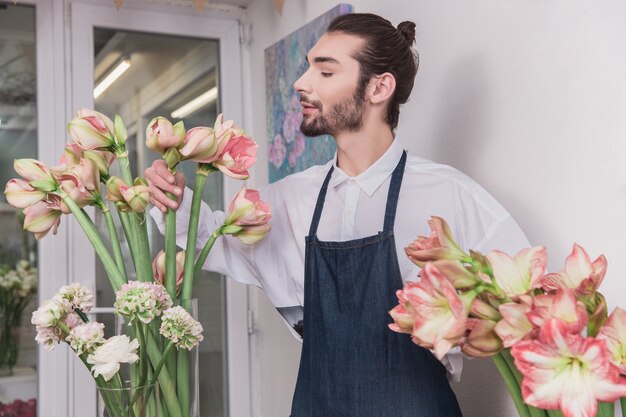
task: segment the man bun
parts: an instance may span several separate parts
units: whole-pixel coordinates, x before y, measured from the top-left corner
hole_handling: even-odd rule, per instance
[[[415,23],[410,21],[404,21],[399,24],[397,28],[406,40],[412,45],[415,41]]]

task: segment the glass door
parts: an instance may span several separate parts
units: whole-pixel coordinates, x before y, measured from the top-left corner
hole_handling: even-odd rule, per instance
[[[119,113],[128,128],[129,158],[134,175],[139,175],[159,156],[145,147],[145,130],[152,117],[164,116],[174,123],[182,119],[187,127],[212,126],[218,113],[222,112],[243,124],[240,97],[241,86],[239,59],[238,20],[208,18],[180,8],[172,8],[169,13],[149,7],[116,10],[112,5],[98,5],[74,1],[72,5],[72,103],[75,110],[82,107],[93,108],[111,117]],[[233,286],[220,275],[204,272],[194,285],[194,295],[199,301],[199,318],[204,328],[204,340],[200,346],[200,413],[202,417],[242,416],[249,415],[249,396],[242,402],[242,395],[248,392],[249,379],[246,368],[230,366],[233,362],[248,361],[246,325],[239,322],[246,316],[247,304],[245,289]],[[95,288],[98,320],[105,322],[107,328],[114,329],[113,317],[110,313],[114,298],[106,273],[98,262],[89,261],[84,267],[93,272],[83,282]],[[234,194],[235,185],[216,173],[209,176],[203,199],[214,209],[224,208],[224,194]],[[163,238],[149,218],[148,223],[153,258],[164,245]],[[195,175],[195,164],[183,164],[179,166],[191,183]],[[96,217],[96,225],[106,230],[104,220]],[[85,379],[79,372],[76,377]]]
[[[26,415],[33,415],[36,411],[37,389],[37,350],[30,318],[37,305],[38,269],[37,244],[32,234],[22,230],[24,218],[21,210],[10,206],[3,193],[0,197],[0,227],[3,237],[0,243],[0,416],[18,410]],[[0,148],[0,182],[2,186],[17,175],[13,168],[13,160],[19,158],[38,158],[37,88],[35,7],[0,2]]]

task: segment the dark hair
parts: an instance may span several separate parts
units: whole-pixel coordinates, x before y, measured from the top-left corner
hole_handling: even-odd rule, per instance
[[[357,93],[362,97],[366,87],[372,76],[388,72],[394,76],[396,81],[396,88],[387,110],[387,116],[385,121],[393,131],[398,123],[400,105],[407,102],[412,90],[419,63],[419,56],[412,46],[415,41],[415,24],[409,21],[405,21],[399,24],[397,30],[388,20],[373,14],[363,13],[361,14],[345,14],[334,19],[327,28],[327,33],[334,32],[340,32],[361,37],[365,40],[364,46],[354,53],[353,57],[359,62],[360,70]]]

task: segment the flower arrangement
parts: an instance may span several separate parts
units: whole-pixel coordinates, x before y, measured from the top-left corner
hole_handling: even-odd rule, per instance
[[[18,346],[18,339],[14,331],[20,326],[21,318],[25,308],[33,298],[37,291],[37,268],[32,267],[30,263],[26,260],[22,260],[17,263],[17,267],[14,269],[7,265],[0,265],[0,374],[10,375],[17,361],[19,351]]]
[[[212,127],[196,127],[186,131],[182,121],[175,124],[163,117],[155,117],[146,128],[146,146],[161,154],[171,173],[175,174],[178,165],[185,160],[197,163],[186,248],[183,252],[176,252],[176,212],[170,209],[166,214],[165,248],[152,261],[146,226],[146,210],[149,200],[148,183],[143,177],[132,177],[126,149],[127,132],[122,119],[117,115],[114,120],[99,112],[83,109],[67,124],[72,143],[67,145],[57,167],[49,167],[34,159],[15,160],[14,168],[21,177],[10,180],[5,187],[6,201],[24,211],[24,228],[40,240],[51,231],[55,234],[63,214],[72,214],[88,237],[105,269],[116,296],[114,313],[125,321],[127,333],[104,339],[104,324],[89,321],[87,315],[93,305],[93,297],[88,289],[78,284],[63,287],[50,299],[43,302],[31,319],[37,330],[36,341],[49,351],[63,341],[77,354],[94,377],[110,417],[157,415],[187,417],[195,414],[190,396],[190,361],[187,352],[202,342],[202,326],[190,315],[193,283],[216,240],[223,235],[231,235],[249,245],[261,239],[270,231],[270,207],[260,199],[258,192],[243,187],[231,202],[226,220],[212,235],[200,252],[195,251],[201,199],[208,174],[216,171],[237,179],[246,179],[256,158],[257,144],[231,121],[224,121],[220,114]],[[112,211],[116,214],[127,244],[137,280],[129,280],[132,271],[126,271],[121,241]],[[85,209],[91,205],[102,214],[107,224],[108,246]],[[116,160],[122,176],[112,176],[110,167]],[[121,364],[129,364],[129,375],[122,373]]]
[[[476,251],[464,252],[455,241],[446,222],[437,216],[430,219],[431,235],[419,237],[405,249],[407,256],[421,268],[419,283],[410,282],[397,292],[399,304],[389,312],[394,321],[389,327],[397,332],[410,334],[414,343],[432,350],[440,359],[455,346],[467,355],[477,357],[491,356],[511,393],[520,417],[614,417],[614,401],[621,399],[622,411],[626,416],[626,311],[617,307],[609,317],[605,299],[598,289],[606,273],[607,262],[603,255],[593,261],[582,247],[575,244],[562,272],[550,273],[546,271],[547,253],[543,246],[523,249],[513,257],[496,249],[485,256]]]

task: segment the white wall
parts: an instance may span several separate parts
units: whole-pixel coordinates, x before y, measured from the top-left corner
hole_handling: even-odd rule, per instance
[[[609,260],[609,271],[602,288],[610,307],[625,306],[626,245],[622,237],[626,231],[626,24],[626,2],[619,0],[593,2],[586,0],[512,1],[462,0],[431,1],[423,0],[354,0],[355,11],[381,14],[397,25],[403,19],[417,22],[417,46],[422,59],[411,101],[401,111],[398,135],[406,148],[416,154],[455,166],[476,179],[510,211],[533,242],[548,247],[550,270],[559,270],[574,241],[583,245],[594,258],[603,252]],[[261,145],[255,182],[262,183],[267,179],[265,129],[264,49],[337,4],[328,0],[286,0],[282,17],[277,15],[270,0],[254,0],[247,15],[252,23],[250,46],[251,130]],[[287,417],[296,374],[299,344],[291,339],[261,293],[254,289],[252,300],[259,318],[255,353],[257,378],[257,417]],[[502,417],[515,415],[489,361],[475,360],[467,363],[463,382],[455,387],[466,417]]]

